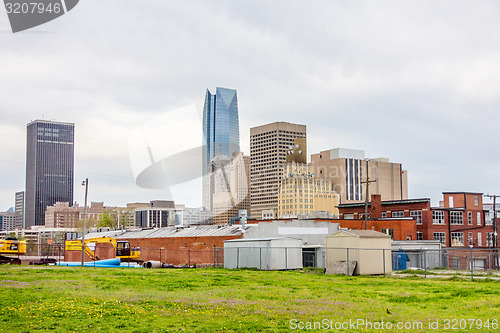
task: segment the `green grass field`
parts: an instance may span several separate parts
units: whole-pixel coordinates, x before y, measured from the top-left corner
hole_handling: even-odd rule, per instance
[[[429,332],[429,321],[438,321],[438,331],[444,331],[445,319],[477,319],[474,323],[468,320],[466,329],[449,330],[455,332],[499,332],[492,321],[500,319],[500,281],[470,281],[458,279],[440,280],[425,280],[419,277],[401,278],[331,276],[297,271],[279,272],[265,272],[249,270],[202,269],[116,269],[10,266],[0,266],[0,332],[54,331],[59,332],[93,332],[97,331],[118,332],[285,332],[316,322],[333,327],[349,321],[366,320],[362,325],[384,321],[385,324],[410,323],[416,328],[420,322],[423,329],[368,329],[364,326],[351,326],[337,331],[384,332]]]

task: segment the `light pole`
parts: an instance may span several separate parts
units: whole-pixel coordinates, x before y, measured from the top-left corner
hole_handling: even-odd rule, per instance
[[[494,253],[494,266],[496,270],[498,267],[498,234],[495,227],[495,232],[493,234],[494,237],[493,242],[494,248],[495,246]],[[496,220],[495,222],[495,226],[496,228]]]
[[[88,178],[87,178],[82,182],[82,186],[85,186],[85,190],[84,209],[83,218],[82,237],[82,241],[81,260],[81,264],[82,268],[84,266],[85,242],[85,234],[86,214],[87,203],[88,185]]]

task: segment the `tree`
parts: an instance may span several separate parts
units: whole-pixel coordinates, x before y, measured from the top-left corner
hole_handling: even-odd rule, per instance
[[[100,215],[99,222],[97,226],[98,227],[100,228],[105,227],[116,229],[117,227],[117,220],[116,216],[112,215],[107,211],[103,211]]]
[[[89,217],[86,218],[85,225],[85,229],[87,233],[89,231],[96,228],[97,222],[95,218],[89,216]],[[80,232],[82,231],[83,227],[83,219],[79,219],[75,224],[75,229],[76,229]]]

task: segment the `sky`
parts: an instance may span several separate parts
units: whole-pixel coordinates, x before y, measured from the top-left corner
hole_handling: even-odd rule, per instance
[[[369,158],[386,157],[408,169],[409,194],[410,198],[429,198],[437,206],[443,191],[468,191],[500,194],[500,155],[498,151],[500,116],[500,26],[498,1],[388,1],[327,0],[321,1],[254,1],[84,0],[64,16],[28,31],[12,34],[5,9],[0,7],[0,212],[14,205],[14,194],[25,187],[26,124],[35,119],[75,122],[75,200],[83,203],[84,189],[79,182],[89,178],[89,201],[104,201],[107,206],[169,198],[194,207],[201,205],[201,180],[196,180],[167,189],[146,189],[136,186],[130,151],[130,138],[137,129],[175,110],[193,105],[201,114],[206,88],[213,92],[219,86],[237,90],[240,122],[240,142],[242,151],[249,154],[249,128],[271,122],[285,121],[307,125],[308,154],[337,147],[363,149]],[[163,145],[172,146],[193,136],[181,126],[170,126]]]

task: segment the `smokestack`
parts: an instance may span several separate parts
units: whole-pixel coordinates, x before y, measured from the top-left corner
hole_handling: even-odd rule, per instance
[[[247,210],[239,210],[239,219],[240,229],[244,234],[245,230],[247,222]]]

